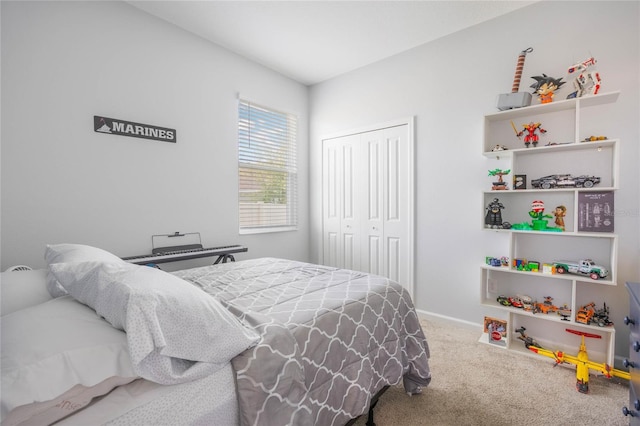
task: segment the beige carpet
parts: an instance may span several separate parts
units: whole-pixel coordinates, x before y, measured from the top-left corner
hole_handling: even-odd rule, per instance
[[[585,395],[575,391],[575,370],[562,367],[553,368],[553,360],[543,357],[535,358],[479,343],[480,331],[453,325],[440,319],[421,320],[430,346],[432,378],[431,384],[419,395],[408,397],[400,386],[392,387],[383,395],[375,409],[375,422],[377,426],[450,425],[532,425],[575,426],[628,425],[629,421],[622,413],[622,406],[628,405],[628,382],[617,378],[591,377],[589,383],[590,393]],[[356,421],[357,426],[366,425],[366,415]]]

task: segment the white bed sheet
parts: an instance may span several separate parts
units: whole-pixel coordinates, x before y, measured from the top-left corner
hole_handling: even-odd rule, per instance
[[[195,381],[174,385],[161,385],[141,379],[116,389],[104,397],[73,415],[60,421],[55,425],[68,426],[109,425],[113,426],[124,425],[134,425],[138,426],[155,425],[177,426],[184,425],[201,425],[234,426],[239,423],[235,378],[232,366],[229,362],[226,366],[209,376]]]

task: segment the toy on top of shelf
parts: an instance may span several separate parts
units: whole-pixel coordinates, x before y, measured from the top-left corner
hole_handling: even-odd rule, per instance
[[[533,76],[532,78],[537,81],[529,87],[534,88],[534,93],[537,93],[541,103],[544,104],[552,102],[555,95],[555,91],[559,89],[565,82],[561,81],[563,78],[557,78],[550,77],[543,73],[542,76]]]
[[[554,212],[555,219],[555,223],[558,227],[564,231],[565,229],[565,225],[564,218],[566,215],[567,208],[563,205],[558,205],[560,206],[557,206]]]
[[[516,223],[511,226],[513,229],[520,230],[546,231],[553,232],[562,232],[563,228],[548,226],[548,219],[553,218],[552,215],[544,213],[545,206],[543,201],[539,200],[534,200],[532,203],[531,211],[527,212],[532,219],[531,223],[524,222],[520,223]]]
[[[544,213],[545,207],[545,203],[541,200],[534,200],[531,205],[531,211],[528,212],[530,217],[532,218],[533,229],[538,230],[547,228],[547,219],[553,217],[552,215]]]
[[[487,212],[485,216],[485,226],[489,228],[499,229],[503,228],[503,224],[501,211],[504,209],[504,205],[500,202],[498,198],[494,198],[489,204],[486,208]]]
[[[557,312],[559,308],[552,303],[553,297],[549,296],[545,296],[543,302],[535,302],[534,307],[533,313],[542,313],[547,314],[550,312]]]
[[[523,303],[522,299],[518,296],[508,297],[508,301],[511,306],[518,308],[523,308]]]
[[[508,189],[507,183],[503,181],[503,176],[509,174],[511,170],[510,169],[505,171],[502,170],[498,168],[496,168],[496,169],[488,171],[490,177],[498,176],[498,180],[497,182],[493,182],[492,190],[504,190]]]
[[[596,303],[592,302],[579,308],[577,312],[575,317],[575,321],[586,325],[590,324],[592,318],[595,312],[595,304]]]
[[[527,134],[524,138],[525,147],[529,148],[532,143],[535,148],[537,145],[539,140],[539,136],[535,133],[538,131],[543,134],[547,132],[547,130],[543,129],[540,122],[535,123],[531,122],[527,124],[522,124],[523,130],[518,132],[514,123],[511,121],[512,128],[513,128],[518,138],[521,138],[526,130]]]
[[[557,313],[557,314],[561,316],[563,321],[570,321],[569,318],[571,315],[572,310],[571,309],[566,303],[562,305],[564,306],[558,308]]]
[[[609,272],[605,267],[596,264],[590,259],[583,259],[585,260],[573,261],[565,261],[567,260],[554,261],[553,264],[555,266],[557,273],[562,274],[567,273],[589,275],[590,279],[596,280],[607,277]]]
[[[603,135],[599,136],[592,136],[588,137],[581,141],[582,142],[587,142],[600,141],[607,140],[609,139],[605,136],[601,136]]]
[[[511,304],[507,296],[503,295],[499,295],[497,299],[497,302],[504,306],[510,306]]]
[[[615,324],[609,320],[609,308],[605,302],[603,308],[596,310],[592,319],[592,322],[595,322],[598,326],[603,327],[608,326],[612,326]]]
[[[512,92],[510,93],[499,95],[497,104],[497,108],[501,111],[516,108],[530,106],[532,95],[526,92],[519,92],[520,82],[525,61],[526,54],[532,52],[533,48],[530,47],[520,52],[518,57],[515,74],[512,86]]]
[[[573,84],[576,90],[568,95],[567,99],[579,97],[586,95],[594,95],[598,93],[601,85],[601,79],[598,72],[593,69],[589,70],[591,68],[595,67],[596,61],[592,56],[584,61],[570,66],[567,71],[569,75],[575,75],[576,77]]]
[[[575,321],[584,324],[589,325],[593,323],[601,327],[610,326],[615,324],[609,320],[609,307],[604,303],[604,308],[597,309],[594,302],[591,302],[583,306],[577,311]]]
[[[523,341],[527,349],[531,346],[537,347],[538,348],[542,348],[542,347],[536,340],[531,337],[530,337],[525,334],[526,328],[521,326],[521,327],[515,330],[515,332],[519,333],[518,339]]]
[[[581,393],[588,393],[589,369],[600,371],[608,378],[614,376],[628,380],[630,380],[630,374],[624,371],[615,369],[605,363],[597,363],[589,360],[586,348],[584,337],[595,338],[603,338],[599,335],[570,329],[564,329],[568,332],[581,336],[581,342],[577,356],[568,355],[560,351],[556,352],[542,348],[533,344],[528,345],[526,340],[525,345],[528,349],[537,354],[549,357],[555,360],[554,367],[559,364],[572,364],[576,366],[576,389]],[[524,337],[524,330],[517,329],[516,332],[520,332]]]
[[[544,189],[568,187],[578,187],[591,188],[595,185],[601,183],[601,178],[596,176],[582,175],[576,177],[570,174],[554,174],[541,177],[536,179],[532,179],[531,183],[532,187]]]

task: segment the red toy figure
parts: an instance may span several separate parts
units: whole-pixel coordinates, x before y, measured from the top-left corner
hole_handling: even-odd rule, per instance
[[[546,133],[547,131],[541,127],[541,123],[535,123],[531,122],[527,124],[523,124],[524,130],[517,132],[515,126],[512,121],[512,126],[516,132],[516,136],[520,139],[526,130],[527,134],[524,139],[525,146],[528,148],[531,143],[536,148],[539,138],[535,131],[540,131],[540,133]]]

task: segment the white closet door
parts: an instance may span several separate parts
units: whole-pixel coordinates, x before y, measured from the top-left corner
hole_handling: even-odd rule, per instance
[[[354,270],[361,270],[361,223],[360,219],[361,215],[361,207],[358,202],[360,187],[362,183],[361,172],[361,163],[359,159],[360,144],[358,135],[342,138],[340,146],[342,171],[340,176],[341,178],[341,211],[341,240],[342,260],[341,267]]]
[[[359,177],[361,167],[358,162],[359,136],[355,135],[342,138],[323,141],[323,253],[325,265],[356,270],[360,270],[360,207],[354,195],[359,191],[358,187],[361,183]]]
[[[384,238],[383,229],[384,223],[383,210],[384,195],[383,191],[384,183],[384,131],[380,130],[361,134],[360,146],[363,154],[361,162],[364,167],[361,177],[363,180],[359,194],[362,208],[361,220],[363,231],[361,240],[362,248],[362,263],[361,270],[380,275],[386,275],[384,265]]]
[[[340,249],[340,240],[341,226],[340,216],[341,202],[340,204],[341,191],[339,187],[341,183],[340,172],[341,167],[340,148],[341,144],[339,140],[334,139],[323,141],[323,225],[322,229],[323,251],[323,263],[328,266],[341,267],[342,259],[341,261],[342,254]]]
[[[412,149],[409,125],[405,124],[356,134],[323,140],[323,263],[330,266],[341,267],[382,275],[399,282],[413,294],[413,277],[412,200],[411,195],[413,182]]]
[[[410,223],[412,219],[410,194],[411,178],[407,169],[411,169],[410,164],[407,126],[385,129],[384,140],[384,162],[383,215],[385,276],[401,283],[409,283],[412,278],[411,270],[412,266],[411,257],[413,252],[410,248],[413,243],[410,237]]]

